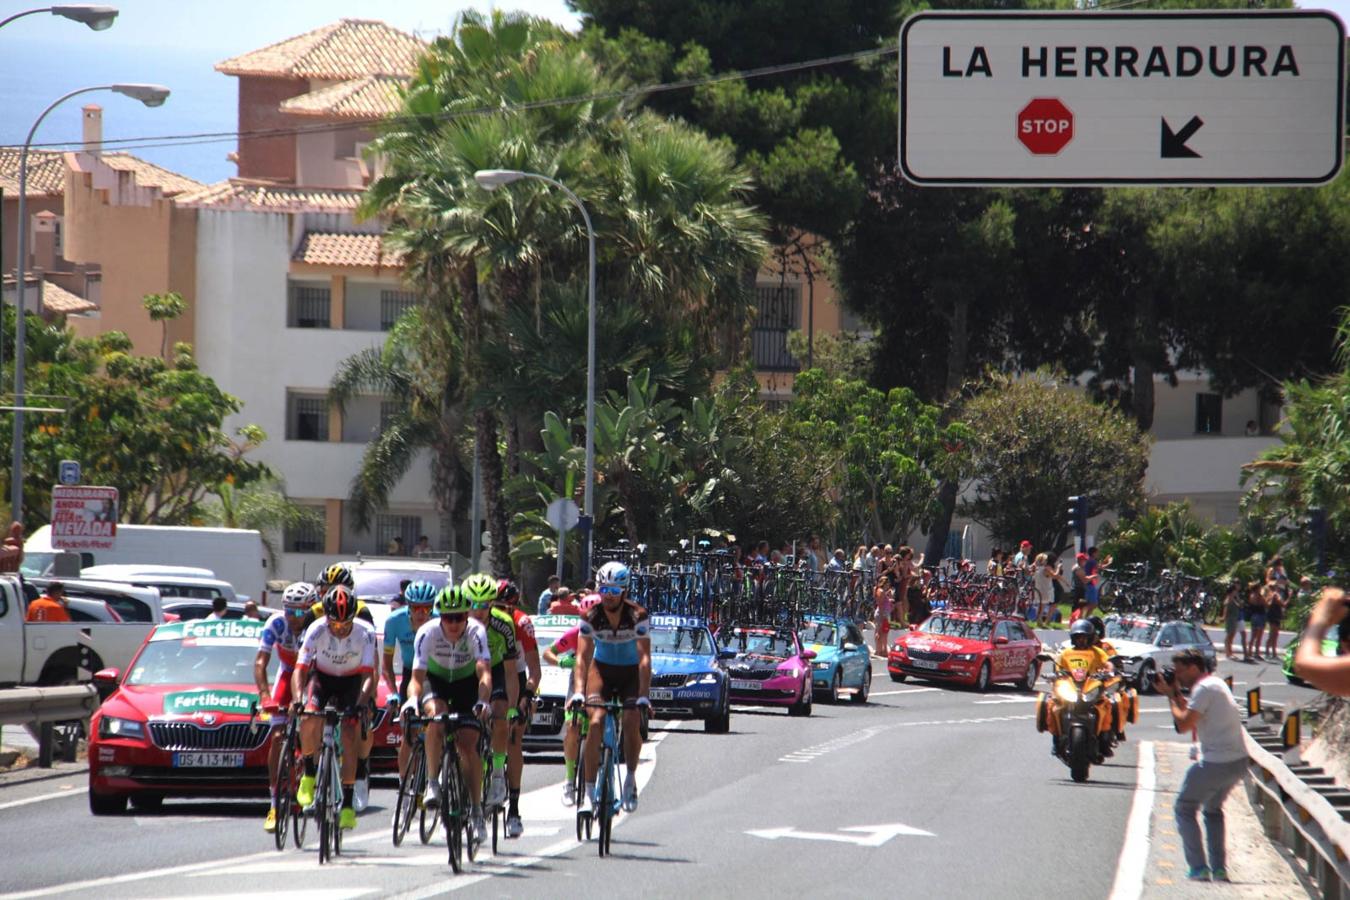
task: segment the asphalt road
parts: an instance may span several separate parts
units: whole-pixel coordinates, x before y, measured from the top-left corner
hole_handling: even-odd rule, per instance
[[[0,898],[96,894],[101,897],[233,897],[286,892],[288,897],[426,897],[454,891],[471,896],[554,895],[579,888],[603,895],[776,897],[806,891],[825,895],[1105,897],[1111,888],[1135,787],[1138,740],[1177,740],[1160,699],[1148,696],[1128,742],[1083,785],[1075,785],[1032,724],[1033,698],[1006,687],[984,694],[887,679],[878,660],[871,703],[817,706],[811,719],[792,719],[782,711],[736,710],[728,735],[706,735],[697,724],[657,723],[644,753],[640,809],[618,820],[611,859],[597,859],[594,846],[574,841],[572,813],[559,804],[563,771],[560,759],[545,757],[526,767],[525,836],[456,877],[449,871],[442,837],[420,847],[414,834],[395,850],[388,835],[390,788],[378,788],[337,864],[319,867],[312,828],[306,850],[277,852],[261,828],[264,804],[170,801],[156,814],[97,819],[88,812],[83,774],[55,773],[50,779],[0,788],[0,832],[5,861],[0,868]],[[1221,662],[1220,673],[1234,675],[1238,690],[1261,683],[1266,700],[1300,703],[1313,692],[1284,684],[1277,667]],[[1073,846],[1072,878],[1063,866],[1065,846]]]

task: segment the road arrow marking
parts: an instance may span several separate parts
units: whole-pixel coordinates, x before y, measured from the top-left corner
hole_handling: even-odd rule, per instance
[[[1188,123],[1178,131],[1173,132],[1165,117],[1161,121],[1161,158],[1200,158],[1201,154],[1186,145],[1188,140],[1204,125],[1203,120],[1198,116],[1192,116]]]
[[[746,831],[749,835],[769,840],[777,840],[781,838],[845,843],[866,847],[879,847],[897,836],[935,836],[933,833],[901,824],[894,823],[881,825],[845,827],[839,831],[856,833],[851,834],[799,831],[792,827],[783,827],[768,829]]]

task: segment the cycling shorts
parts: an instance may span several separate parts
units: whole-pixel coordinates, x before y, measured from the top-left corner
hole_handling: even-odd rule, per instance
[[[504,701],[508,699],[507,687],[504,663],[498,661],[491,669],[492,688],[490,698],[493,701],[501,700]]]
[[[615,698],[624,701],[634,700],[638,697],[639,685],[639,667],[616,665],[594,662],[588,673],[586,694],[588,702],[605,702]]]
[[[356,706],[361,694],[362,682],[365,676],[361,674],[342,676],[334,676],[315,671],[311,673],[306,688],[306,698],[305,707],[307,711],[316,712],[325,708],[330,703],[342,713]]]
[[[453,681],[448,681],[427,672],[421,697],[425,709],[430,712],[425,706],[430,700],[439,699],[448,705],[448,711],[466,719],[472,719],[474,715],[474,707],[479,698],[477,678],[464,678]]]

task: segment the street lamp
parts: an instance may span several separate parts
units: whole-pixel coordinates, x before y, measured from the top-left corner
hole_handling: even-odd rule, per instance
[[[11,15],[0,21],[0,28],[21,17],[46,12],[87,25],[91,30],[100,31],[110,28],[120,11],[115,7],[99,5],[74,4],[31,9]]]
[[[18,220],[16,279],[15,393],[11,477],[11,516],[18,521],[22,521],[23,482],[25,353],[26,331],[25,306],[25,283],[28,230],[26,204],[27,163],[30,146],[38,128],[50,112],[65,101],[81,94],[99,91],[112,91],[135,99],[150,107],[157,107],[163,104],[171,92],[167,87],[151,84],[120,83],[80,88],[65,94],[52,103],[40,114],[27,134],[21,153],[19,173]]]
[[[580,211],[587,231],[588,243],[588,336],[585,465],[585,478],[583,511],[590,525],[586,535],[583,570],[580,580],[584,582],[589,576],[594,524],[595,413],[596,375],[596,243],[594,230],[586,207],[573,191],[556,179],[541,174],[514,170],[489,169],[476,172],[474,177],[478,185],[488,192],[521,179],[531,179],[543,182],[561,190]]]

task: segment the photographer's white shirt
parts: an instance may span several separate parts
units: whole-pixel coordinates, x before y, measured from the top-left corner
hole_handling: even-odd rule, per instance
[[[1239,710],[1230,690],[1223,680],[1211,674],[1199,680],[1191,689],[1189,704],[1200,716],[1196,729],[1203,761],[1209,763],[1226,763],[1247,759],[1247,754],[1242,735],[1242,724]]]

